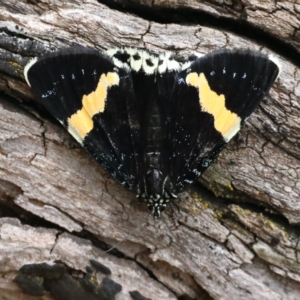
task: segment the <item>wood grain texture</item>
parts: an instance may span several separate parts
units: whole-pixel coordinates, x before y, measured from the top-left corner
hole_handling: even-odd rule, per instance
[[[300,9],[300,2],[289,0],[276,1],[268,0],[264,1],[256,0],[236,1],[216,0],[208,1],[186,0],[115,0],[114,2],[120,3],[123,7],[137,9],[144,6],[157,11],[163,9],[168,13],[181,13],[180,10],[184,10],[184,14],[187,18],[191,18],[191,13],[199,12],[206,18],[208,16],[230,20],[235,20],[236,24],[248,24],[254,27],[252,29],[257,29],[261,30],[275,37],[284,42],[290,44],[299,54],[300,44],[300,21],[299,17]]]
[[[196,299],[299,299],[300,268],[298,263],[299,239],[296,224],[300,221],[299,148],[300,70],[287,58],[274,53],[282,64],[282,72],[271,92],[272,98],[266,99],[252,116],[241,132],[202,177],[201,182],[219,197],[197,187],[181,194],[178,204],[180,209],[173,221],[171,209],[167,211],[160,222],[153,222],[144,205],[136,203],[135,196],[118,185],[96,164],[37,102],[23,78],[23,68],[29,58],[76,43],[101,49],[119,46],[145,47],[158,53],[169,48],[184,56],[194,53],[204,53],[220,47],[244,47],[271,53],[265,46],[221,29],[200,26],[195,23],[183,25],[151,22],[151,13],[147,19],[110,8],[93,0],[77,1],[40,1],[36,2],[3,0],[0,4],[0,172],[1,217],[0,242],[1,247],[0,272],[0,287],[7,293],[15,293],[12,299],[20,299],[20,290],[12,281],[21,266],[32,263],[61,261],[70,268],[84,273],[90,259],[95,259],[112,269],[112,278],[124,287],[116,299],[131,299],[129,292],[137,289],[144,297],[155,299],[173,299],[184,294]],[[197,1],[171,1],[179,8],[198,4],[197,9],[215,11],[221,16],[236,19],[238,15],[235,10],[217,9],[220,5]],[[263,8],[261,2],[249,1],[246,5],[257,25],[263,21],[259,11],[274,19],[273,8]],[[280,24],[288,32],[274,32],[264,25],[272,36],[284,36],[288,43],[295,45],[289,26],[297,27],[292,18],[284,17]],[[123,258],[102,252],[98,240],[114,245],[121,240],[125,241],[116,248],[127,256]],[[171,5],[169,1],[152,1],[157,7]],[[285,8],[284,13],[298,12],[296,3],[293,10]],[[49,222],[39,222],[39,217]],[[144,1],[145,10],[149,4]]]

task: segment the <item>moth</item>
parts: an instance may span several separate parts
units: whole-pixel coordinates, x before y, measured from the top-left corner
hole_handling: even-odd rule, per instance
[[[217,50],[200,57],[193,55],[187,60],[178,59],[170,51],[157,55],[146,50],[129,48],[113,49],[104,52],[82,47],[73,47],[33,59],[25,66],[24,75],[29,86],[45,107],[69,132],[94,159],[119,183],[126,188],[135,192],[138,199],[146,203],[154,218],[158,218],[167,205],[191,184],[206,170],[213,160],[238,131],[249,116],[268,92],[278,75],[279,67],[275,60],[268,56],[259,52],[239,49],[227,50]]]

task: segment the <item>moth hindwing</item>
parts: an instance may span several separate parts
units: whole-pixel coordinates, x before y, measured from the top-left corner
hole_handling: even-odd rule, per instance
[[[174,55],[169,52],[156,55],[142,49],[113,49],[102,53],[86,48],[71,48],[47,54],[28,63],[24,72],[27,82],[49,112],[60,121],[63,125],[100,165],[109,172],[114,179],[125,187],[135,191],[139,199],[145,200],[154,217],[158,217],[168,203],[203,173],[222,149],[239,130],[241,126],[267,93],[278,75],[279,69],[276,63],[266,55],[248,50],[219,50],[198,58],[194,56],[193,60],[184,62],[174,59]]]

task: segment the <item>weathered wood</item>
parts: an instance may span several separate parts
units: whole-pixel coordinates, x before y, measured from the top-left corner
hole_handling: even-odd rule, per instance
[[[1,255],[0,273],[7,275],[0,280],[0,287],[6,291],[16,291],[16,300],[21,290],[11,281],[22,265],[59,260],[71,268],[83,272],[90,259],[95,259],[112,269],[112,279],[122,285],[123,289],[118,299],[130,299],[129,291],[138,290],[143,296],[154,299],[174,299],[182,293],[198,299],[294,299],[300,298],[298,251],[299,241],[295,225],[300,221],[299,149],[299,125],[300,70],[285,58],[277,56],[282,65],[282,73],[271,91],[272,99],[265,100],[241,132],[202,177],[201,181],[216,194],[230,200],[218,199],[206,191],[196,188],[182,194],[178,203],[180,209],[174,225],[168,209],[161,222],[154,222],[143,205],[135,204],[135,196],[115,183],[38,104],[24,80],[22,70],[29,57],[40,55],[47,50],[60,48],[76,43],[101,49],[119,46],[145,47],[156,52],[171,48],[184,57],[192,52],[205,53],[219,47],[247,47],[258,50],[260,45],[225,31],[192,24],[186,25],[156,23],[106,7],[93,0],[79,1],[40,1],[34,4],[24,0],[18,1],[2,0],[0,7],[0,90],[4,92],[0,96],[0,192],[3,209],[0,234]],[[74,237],[83,231],[92,233],[94,238],[115,245],[118,241],[125,241],[116,247],[128,257],[123,259],[105,253],[90,242],[88,237]],[[26,223],[37,226],[30,213],[58,225],[61,229],[54,229],[47,223],[34,228]],[[156,276],[155,280],[137,264],[142,265]],[[283,33],[270,31],[275,36]],[[268,9],[263,12],[273,16]],[[216,8],[206,3],[206,7]],[[14,219],[4,218],[12,215]],[[221,15],[228,17],[222,10]]]
[[[254,29],[259,29],[277,38],[283,42],[291,45],[299,54],[300,44],[300,22],[299,18],[300,8],[300,2],[289,0],[285,1],[259,0],[235,1],[221,1],[217,0],[211,1],[183,0],[114,0],[119,3],[125,8],[135,10],[139,9],[144,6],[155,11],[164,9],[164,12],[171,15],[173,13],[185,16],[187,19],[192,18],[190,14],[193,12],[200,12],[206,21],[211,15],[211,19],[215,18],[224,20],[236,20],[236,26],[243,24],[251,25],[252,29],[248,28],[246,32],[238,31],[242,34],[251,35]],[[199,23],[204,22],[200,18]],[[104,2],[109,3],[107,0]]]

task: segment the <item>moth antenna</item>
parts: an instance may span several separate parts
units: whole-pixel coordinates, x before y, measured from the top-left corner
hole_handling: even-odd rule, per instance
[[[133,235],[133,234],[146,225],[147,225],[147,222],[145,222],[143,223],[138,226],[136,226],[136,228],[125,236],[125,237],[113,246],[107,250],[105,251],[104,252],[104,253],[108,253],[114,249],[118,246],[122,244],[125,240]],[[147,220],[151,214],[150,212],[147,217]]]

